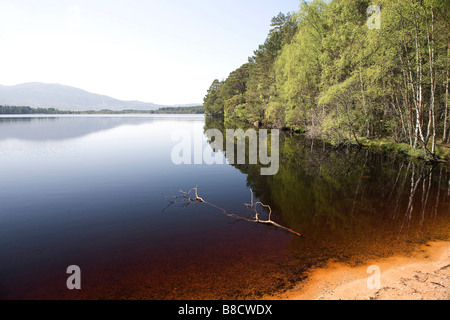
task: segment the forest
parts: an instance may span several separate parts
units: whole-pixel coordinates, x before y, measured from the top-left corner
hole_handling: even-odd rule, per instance
[[[53,108],[32,108],[28,106],[0,106],[0,114],[8,115],[21,114],[87,114],[203,114],[205,111],[202,106],[186,107],[164,107],[157,110],[141,111],[137,110],[133,110],[113,111],[106,109],[98,111],[64,111]]]
[[[314,0],[300,3],[298,12],[286,14],[281,13],[272,19],[270,31],[264,43],[259,46],[245,64],[230,73],[227,79],[213,81],[204,99],[205,114],[227,121],[244,121],[256,126],[263,126],[301,132],[313,139],[318,138],[336,145],[343,144],[356,144],[361,146],[373,143],[389,143],[405,147],[408,153],[429,159],[439,158],[438,150],[450,143],[449,106],[450,20],[449,15],[450,0]]]

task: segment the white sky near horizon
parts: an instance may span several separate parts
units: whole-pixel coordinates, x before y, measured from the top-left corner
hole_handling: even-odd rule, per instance
[[[123,100],[137,100],[166,105],[201,103],[206,92],[213,80],[226,78],[230,72],[247,62],[247,58],[263,43],[270,29],[270,20],[280,12],[286,13],[298,10],[299,0],[38,0],[0,0],[0,85],[12,85],[28,82],[60,83]]]

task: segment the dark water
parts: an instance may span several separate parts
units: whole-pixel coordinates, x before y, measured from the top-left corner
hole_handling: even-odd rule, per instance
[[[173,165],[171,158],[172,149],[178,143],[171,140],[173,132],[187,132],[206,150],[211,149],[203,130],[211,128],[225,130],[222,123],[196,116],[160,117],[156,116],[94,117],[0,118],[0,299],[251,299],[288,289],[306,277],[304,272],[331,259],[359,265],[368,259],[409,252],[429,240],[448,239],[450,234],[450,172],[447,166],[430,166],[401,157],[349,148],[337,150],[320,142],[283,135],[280,142],[281,164],[277,176],[261,176],[259,165]],[[258,199],[273,208],[273,220],[303,234],[303,239],[281,229],[231,219],[212,207],[200,204],[183,207],[180,202],[169,206],[165,197],[178,196],[180,188],[187,191],[197,185],[202,199],[245,217],[248,213],[244,204],[250,202],[250,187]],[[66,268],[77,264],[82,270],[82,290],[74,292],[66,289]],[[223,146],[219,146],[221,156],[227,155]]]

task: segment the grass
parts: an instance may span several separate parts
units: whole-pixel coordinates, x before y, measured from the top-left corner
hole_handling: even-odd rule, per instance
[[[371,148],[380,149],[392,152],[400,153],[416,158],[420,159],[431,160],[431,155],[425,155],[422,148],[417,149],[411,148],[409,144],[403,143],[398,143],[392,140],[386,139],[370,140],[372,139],[364,139],[360,141],[364,146]],[[437,159],[445,161],[450,161],[450,145],[445,144],[441,141],[437,141],[435,155]],[[427,147],[431,151],[431,141]]]

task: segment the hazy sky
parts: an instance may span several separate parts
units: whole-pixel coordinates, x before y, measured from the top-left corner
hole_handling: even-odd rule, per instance
[[[0,0],[0,84],[11,85],[27,82],[60,83],[125,100],[137,100],[162,104],[178,104],[202,102],[207,89],[215,78],[222,79],[227,77],[229,73],[247,61],[259,44],[263,43],[270,28],[270,19],[280,12],[287,13],[298,9],[299,0],[38,0]]]

